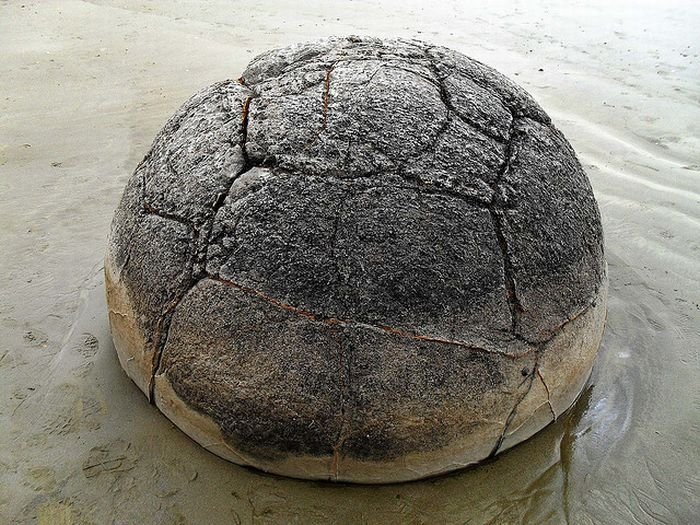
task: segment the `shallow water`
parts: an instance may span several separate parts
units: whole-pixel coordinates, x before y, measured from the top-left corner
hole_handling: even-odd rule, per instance
[[[204,9],[195,2],[124,2],[0,2],[0,407],[0,523],[465,523],[697,523],[700,515],[700,387],[700,62],[700,11],[695,2],[590,2],[586,8],[550,1],[521,3],[403,2],[212,2]],[[530,91],[570,139],[590,177],[602,211],[611,281],[608,326],[590,385],[575,408],[534,438],[485,465],[445,477],[402,485],[368,487],[302,482],[270,476],[232,465],[204,451],[159,414],[120,370],[109,336],[101,269],[106,233],[122,188],[160,126],[189,94],[212,81],[238,76],[249,59],[266,48],[325,35],[350,33],[416,37],[456,48],[499,69]]]

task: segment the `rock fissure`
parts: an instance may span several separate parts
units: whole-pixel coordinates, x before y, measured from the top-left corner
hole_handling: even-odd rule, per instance
[[[501,181],[510,168],[513,154],[513,149],[512,145],[516,120],[515,116],[513,116],[506,144],[505,157],[503,165],[492,184],[493,199],[489,206],[489,211],[502,256],[504,281],[507,299],[511,315],[511,331],[515,334],[519,334],[520,315],[524,310],[517,296],[516,284],[507,242],[503,229],[503,210],[501,190]]]
[[[406,160],[398,171],[400,174],[405,170],[408,163],[412,161],[420,158],[428,153],[432,153],[434,161],[438,143],[442,136],[444,135],[451,124],[454,112],[448,107],[446,107],[445,117],[444,121],[438,129],[429,144],[428,144],[419,151],[414,153],[410,158]],[[410,180],[412,180],[423,183],[418,177],[416,177]]]
[[[360,182],[358,191],[366,191],[376,189],[386,189],[409,190],[425,195],[451,197],[460,200],[472,206],[487,210],[492,200],[492,194],[488,198],[472,195],[447,188],[436,186],[426,182],[417,177],[409,176],[404,170],[372,172],[352,177],[341,177],[331,174],[327,176],[309,175],[290,168],[284,168],[269,162],[253,163],[251,162],[239,176],[244,174],[254,167],[266,167],[273,175],[289,175],[297,177],[304,177],[321,180],[326,179],[332,179],[340,184],[351,185],[359,181],[381,179],[381,176],[395,176],[413,185],[385,183],[370,183]]]
[[[142,166],[146,166],[141,172],[141,208],[143,212],[149,215],[153,215],[183,224],[189,227],[193,227],[193,224],[188,220],[176,214],[169,214],[156,208],[150,204],[146,196],[146,191],[147,181],[146,176],[148,169],[148,163],[151,157],[151,151],[147,155],[137,168],[136,173]],[[169,169],[170,169],[169,162],[165,161]]]
[[[254,296],[278,308],[306,318],[312,321],[321,323],[331,326],[345,326],[358,327],[390,334],[403,338],[426,342],[457,346],[473,352],[499,355],[514,360],[527,356],[536,350],[534,346],[524,351],[516,353],[511,353],[480,347],[461,341],[417,334],[385,325],[375,325],[356,320],[322,316],[317,314],[283,302],[263,292],[230,280],[211,275],[204,278],[235,288],[249,295]]]
[[[485,197],[481,197],[477,195],[472,195],[447,188],[435,186],[424,181],[417,177],[409,176],[403,171],[397,171],[396,174],[403,179],[414,184],[413,186],[393,185],[375,185],[367,186],[366,189],[385,188],[408,190],[412,190],[421,195],[439,196],[455,198],[475,207],[483,209],[488,209],[492,199],[492,195]]]
[[[382,64],[375,69],[368,78],[366,82],[366,86],[372,83],[374,79],[374,78],[380,71],[384,70],[386,66]]]
[[[382,64],[374,70],[365,83],[370,84],[378,72],[387,69],[396,69],[413,75],[433,85],[439,90],[441,99],[446,108],[465,124],[475,131],[496,142],[503,144],[504,139],[492,133],[487,129],[479,125],[471,119],[456,110],[451,100],[449,93],[444,85],[444,81],[449,75],[442,77],[431,58],[426,53],[424,65],[433,73],[433,78],[422,74],[418,71],[402,66],[405,61],[398,59]],[[369,57],[365,58],[339,58],[332,62],[326,71],[324,79],[323,110],[323,121],[321,130],[325,130],[327,123],[327,113],[328,109],[330,80],[333,69],[339,64],[346,63],[379,61],[382,57]],[[293,68],[287,68],[275,76],[265,79],[264,83],[293,71]],[[247,87],[242,76],[238,81]],[[479,87],[490,93],[492,92],[480,85]],[[508,107],[499,99],[506,108]]]
[[[350,432],[343,429],[341,429],[340,436],[335,444],[332,448],[333,452],[330,470],[330,475],[332,479],[337,481],[340,474],[340,460],[342,447],[349,436],[348,433]],[[345,425],[345,422],[342,423]]]
[[[596,302],[598,295],[600,292],[600,284],[596,288],[595,293],[586,305],[573,314],[566,317],[564,321],[547,331],[548,334],[546,338],[538,341],[535,341],[522,338],[526,342],[539,345],[545,344],[551,341],[561,330],[565,326],[574,321],[589,311],[592,307],[596,306]]]
[[[327,126],[329,106],[330,100],[330,91],[331,77],[335,64],[332,64],[326,71],[324,80],[323,103],[323,118],[322,122],[321,131],[325,130]]]
[[[456,116],[462,122],[478,133],[500,144],[506,144],[509,137],[503,138],[493,133],[486,128],[478,124],[473,120],[465,115],[457,109],[452,100],[452,96],[445,86],[445,82],[453,73],[441,76],[436,66],[431,63],[431,69],[436,80],[431,81],[441,91],[441,99],[450,112]],[[479,87],[488,93],[492,95],[494,94],[480,86]],[[508,107],[502,104],[507,111]]]
[[[307,150],[316,144],[324,131],[327,129],[328,121],[328,116],[330,100],[330,92],[331,76],[336,64],[334,61],[325,71],[323,82],[321,118],[321,124],[317,131],[313,134],[313,138],[308,141],[303,149]]]
[[[515,281],[509,252],[501,221],[500,198],[500,182],[510,166],[512,151],[512,144],[516,119],[509,107],[504,104],[505,108],[511,113],[511,124],[505,142],[505,152],[503,166],[490,186],[492,191],[492,199],[487,205],[492,221],[502,256],[504,280],[506,295],[511,315],[511,331],[514,335],[519,336],[519,315],[524,310],[517,297]],[[454,109],[449,93],[444,84],[444,80],[448,75],[443,77],[427,49],[425,53],[433,73],[439,84],[440,96],[446,107],[458,117],[460,117],[459,113]]]
[[[545,389],[547,396],[547,403],[553,418],[553,421],[556,421],[557,417],[558,417],[551,402],[551,394],[548,386],[539,368],[540,367],[536,367],[536,372],[538,377],[542,383]]]
[[[200,242],[201,254],[197,264],[200,269],[197,279],[203,275],[207,264],[206,255],[208,249],[211,241],[211,235],[218,212],[224,205],[233,185],[239,177],[256,165],[249,158],[246,148],[248,129],[250,105],[252,100],[258,96],[254,94],[246,97],[241,109],[241,139],[239,145],[244,161],[244,165],[229,181],[225,188],[218,192],[212,205],[206,225],[201,236],[204,242]],[[246,89],[250,89],[243,82],[242,77],[239,81]]]
[[[184,291],[179,295],[175,295],[168,304],[162,313],[156,326],[156,332],[157,336],[155,349],[152,361],[152,371],[148,387],[148,398],[150,403],[155,404],[155,378],[160,370],[163,352],[169,336],[169,331],[172,318],[177,307],[190,289],[191,289],[193,280],[193,268],[196,255],[196,251],[193,250],[193,253],[189,259],[187,267],[184,272],[188,275],[189,282]]]
[[[149,402],[154,403],[155,378],[160,372],[162,357],[169,335],[172,317],[177,307],[188,293],[201,279],[206,267],[206,256],[215,219],[219,209],[223,206],[232,186],[239,176],[251,168],[246,149],[249,108],[251,102],[255,95],[249,95],[244,101],[241,112],[241,140],[240,145],[245,164],[229,182],[226,188],[218,192],[204,225],[200,229],[189,221],[185,221],[179,217],[171,219],[189,225],[193,231],[192,254],[188,262],[188,266],[186,271],[189,275],[189,283],[181,294],[173,298],[162,314],[157,325],[157,345],[153,358],[152,371],[149,383]],[[150,206],[143,195],[143,208],[148,212]],[[156,214],[167,219],[172,217],[158,213]],[[198,269],[196,276],[194,269]],[[143,189],[145,190],[145,178]]]
[[[488,209],[491,199],[486,199],[470,195],[446,188],[441,188],[427,183],[416,177],[408,177],[404,171],[397,171],[395,174],[408,182],[412,182],[416,185],[403,185],[381,184],[367,185],[362,187],[362,191],[385,188],[403,190],[411,190],[421,195],[425,195],[449,197],[461,200],[472,206],[484,209]],[[357,177],[348,181],[355,180],[362,178],[371,178],[375,176],[371,174],[363,177]],[[338,180],[345,182],[344,178]]]
[[[552,122],[539,117],[534,114],[523,112],[513,100],[509,100],[503,93],[499,93],[489,82],[477,75],[470,75],[465,73],[475,85],[489,93],[496,98],[505,109],[515,118],[528,118],[553,130]],[[428,46],[424,51],[428,59],[432,61],[435,57],[431,55],[431,51],[439,48],[436,46]],[[452,65],[449,73],[442,78],[447,78],[455,72],[462,72],[456,65]],[[490,68],[486,65],[478,60],[468,57],[470,61],[484,68]]]
[[[146,214],[155,216],[159,217],[163,219],[170,220],[184,225],[190,229],[196,230],[193,222],[176,214],[172,214],[158,209],[153,206],[144,200],[143,203],[143,210]]]
[[[511,314],[511,330],[514,334],[518,334],[519,318],[523,308],[518,299],[516,293],[516,287],[507,244],[502,228],[500,215],[500,211],[492,205],[489,210],[496,235],[502,256],[504,280],[507,300]]]
[[[406,63],[406,59],[399,57],[388,59],[380,55],[355,57],[350,56],[334,55],[336,56],[326,57],[325,63],[334,65],[339,64],[346,63],[350,64],[354,63],[371,62],[381,62],[388,67],[398,67],[398,64]],[[296,61],[291,63],[277,74],[269,77],[263,81],[267,81],[278,78],[293,71],[296,68],[291,66],[302,65],[308,60],[304,60],[302,61]]]
[[[117,272],[118,279],[120,279],[122,274],[129,263],[131,259],[132,255],[131,247],[130,247],[127,252],[123,262],[120,266]]]
[[[464,115],[460,112],[454,107],[451,108],[457,118],[458,118],[465,124],[475,131],[496,142],[503,145],[507,143],[507,139],[504,139],[492,133],[487,129],[480,126]]]
[[[523,394],[517,399],[506,420],[502,431],[499,436],[495,445],[488,457],[494,457],[499,451],[514,419],[515,419],[519,407],[524,400],[529,394],[533,387],[535,382],[535,377],[539,372],[538,370],[542,347],[541,346],[537,348],[537,350],[535,361],[532,371],[523,380],[529,382],[528,386]]]
[[[243,104],[241,118],[241,146],[242,152],[246,166],[249,162],[249,159],[247,151],[247,141],[249,120],[250,106],[253,99],[257,97],[257,95],[249,95],[245,100]],[[243,172],[248,171],[244,166]]]
[[[450,113],[457,117],[462,122],[478,133],[500,144],[507,144],[510,134],[504,139],[494,134],[465,115],[458,110],[453,103],[451,94],[445,85],[445,81],[452,73],[445,75],[441,75],[437,66],[426,50],[426,58],[434,78],[431,80],[415,72],[416,75],[427,80],[437,87],[440,93],[441,100]],[[489,93],[493,94],[491,91],[479,86]],[[508,107],[504,105],[504,108],[510,111]]]

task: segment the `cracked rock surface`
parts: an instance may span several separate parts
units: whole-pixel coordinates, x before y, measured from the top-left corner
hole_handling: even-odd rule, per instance
[[[607,278],[599,213],[589,182],[569,144],[529,94],[492,69],[459,53],[420,42],[338,37],[272,51],[255,58],[239,79],[219,82],[195,94],[167,123],[129,182],[114,217],[105,266],[112,331],[121,364],[131,378],[172,421],[209,450],[237,463],[296,477],[372,483],[417,479],[473,464],[527,439],[566,410],[577,399],[591,370],[605,323]]]

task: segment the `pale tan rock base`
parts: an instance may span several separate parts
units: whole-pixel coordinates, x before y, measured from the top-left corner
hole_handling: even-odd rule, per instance
[[[119,275],[109,254],[105,259],[105,283],[111,333],[121,366],[126,373],[150,400],[150,384],[152,379],[154,356],[152,351],[148,351],[148,347],[142,330],[138,323],[125,287],[119,281]]]
[[[153,376],[154,363],[153,352],[146,351],[145,340],[129,305],[129,300],[108,257],[105,266],[110,323],[120,363],[128,375],[146,395],[150,397],[151,381],[155,380],[152,400],[161,411],[187,435],[211,452],[234,463],[281,475],[305,479],[329,480],[368,484],[402,482],[430,477],[476,464],[490,457],[497,447],[497,454],[527,439],[552,422],[572,405],[581,393],[590,374],[603,333],[606,316],[607,284],[602,286],[598,296],[591,306],[562,327],[557,335],[541,347],[531,387],[513,409],[510,421],[482,420],[477,435],[484,439],[475,439],[474,433],[465,439],[436,450],[408,454],[400,458],[386,461],[362,461],[340,455],[336,457],[288,457],[278,460],[265,460],[251,457],[235,449],[226,442],[218,425],[210,418],[190,408],[185,401],[178,397],[165,374]]]
[[[290,457],[277,461],[266,461],[250,457],[231,447],[225,440],[217,424],[210,418],[190,408],[174,391],[166,375],[158,375],[155,381],[155,405],[188,436],[211,452],[227,460],[243,466],[252,466],[263,471],[285,476],[313,480],[325,480],[369,484],[401,482],[424,478],[463,468],[477,462],[467,459],[473,457],[482,459],[488,456],[494,446],[492,442],[475,443],[471,442],[454,443],[447,449],[411,454],[396,460],[381,462],[360,461],[348,458],[318,457],[308,456]],[[503,427],[503,422],[493,421],[483,433],[498,434]]]
[[[538,368],[532,387],[516,408],[515,414],[505,434],[498,452],[508,449],[527,439],[556,419],[575,403],[582,392],[591,372],[603,335],[607,312],[607,279],[603,284],[595,301],[588,309],[563,326],[557,335],[545,345],[539,357]]]

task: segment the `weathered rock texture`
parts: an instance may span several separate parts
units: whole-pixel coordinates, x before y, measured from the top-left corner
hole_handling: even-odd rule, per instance
[[[291,476],[371,483],[417,479],[481,461],[531,436],[566,410],[578,396],[590,372],[604,327],[607,283],[599,213],[588,181],[568,142],[528,94],[488,66],[449,50],[422,43],[351,37],[289,47],[258,56],[239,79],[220,82],[194,95],[166,124],[128,184],[114,219],[105,268],[113,336],[122,366],[150,399],[177,425],[211,451],[235,462]]]

